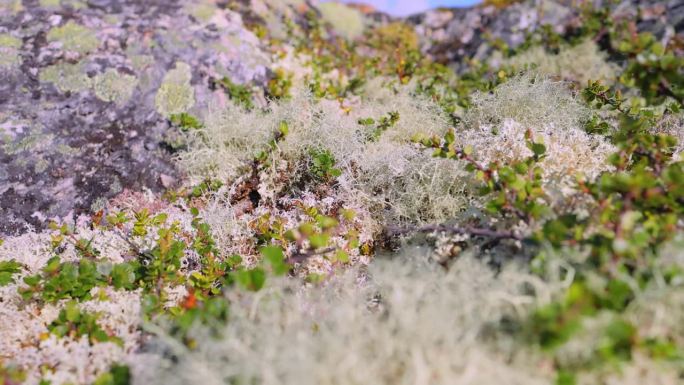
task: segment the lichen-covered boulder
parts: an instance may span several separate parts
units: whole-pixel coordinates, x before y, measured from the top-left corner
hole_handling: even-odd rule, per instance
[[[497,40],[505,43],[514,49],[524,42],[526,36],[544,26],[550,26],[555,33],[565,34],[575,27],[578,19],[578,8],[569,6],[570,2],[562,0],[525,0],[512,2],[502,7],[484,4],[467,8],[441,8],[430,10],[410,17],[405,20],[414,26],[421,40],[421,49],[425,54],[442,63],[449,64],[457,70],[467,69],[463,59],[470,58],[483,62],[489,60],[494,49],[492,42]],[[604,3],[612,8],[612,18],[615,22],[630,17],[637,19],[636,28],[638,32],[651,32],[660,40],[668,41],[678,34],[680,40],[684,38],[684,6],[681,1],[675,0],[662,1],[656,0],[624,0],[619,3],[597,0],[596,4]]]
[[[171,114],[190,111],[198,114],[218,99],[213,80],[227,77],[236,83],[266,84],[271,59],[257,37],[245,27],[240,14],[228,9],[226,2],[213,1],[135,0],[46,0],[36,1],[0,0],[0,218],[0,234],[17,234],[32,228],[42,228],[51,218],[71,218],[99,207],[107,199],[126,189],[160,191],[180,179],[163,138],[169,127],[168,119]]]

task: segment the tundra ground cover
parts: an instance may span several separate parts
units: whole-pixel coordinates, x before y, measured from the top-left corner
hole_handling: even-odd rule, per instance
[[[677,44],[664,45],[647,35],[623,35],[624,24],[594,28],[602,13],[593,9],[578,10],[582,28],[567,37],[544,28],[516,50],[500,46],[503,67],[472,62],[467,72],[458,74],[422,56],[410,27],[401,23],[369,27],[365,34],[337,34],[310,11],[299,24],[285,20],[289,39],[280,41],[267,30],[259,30],[283,65],[266,87],[271,100],[263,101],[253,87],[222,79],[216,85],[230,103],[211,107],[198,116],[170,105],[187,97],[193,69],[183,62],[168,74],[169,81],[181,76],[182,96],[163,85],[155,101],[176,135],[176,161],[187,177],[184,186],[159,195],[125,192],[77,223],[54,223],[49,230],[5,239],[0,248],[0,289],[4,322],[0,327],[0,378],[3,383],[259,383],[351,384],[356,383],[532,383],[547,384],[678,383],[683,376],[682,215],[684,211],[684,161],[680,158],[682,57]],[[567,69],[563,52],[587,52],[596,66]],[[584,45],[599,35],[613,62]],[[529,68],[541,51],[551,63]]]

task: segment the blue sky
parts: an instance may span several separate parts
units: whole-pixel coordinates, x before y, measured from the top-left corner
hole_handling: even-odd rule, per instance
[[[378,9],[397,16],[405,16],[414,13],[423,11],[427,9],[442,6],[467,6],[479,3],[481,0],[342,0],[348,2],[366,3],[374,6]]]

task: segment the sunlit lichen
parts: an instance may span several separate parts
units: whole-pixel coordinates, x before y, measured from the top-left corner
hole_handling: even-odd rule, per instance
[[[39,3],[41,7],[50,8],[59,7],[60,5],[60,0],[40,0]]]
[[[14,37],[8,34],[0,34],[0,69],[5,68],[11,68],[17,66],[21,63],[21,58],[19,52],[19,47],[20,49],[22,44],[21,40]]]
[[[202,4],[195,4],[189,3],[188,8],[189,14],[193,16],[197,20],[200,22],[205,23],[209,22],[213,15],[216,13],[217,9],[215,6],[206,3]]]
[[[336,33],[348,39],[354,39],[362,35],[364,31],[364,24],[363,15],[357,10],[343,4],[330,2],[331,3],[323,3],[319,5],[320,12],[324,20],[332,25]]]
[[[573,81],[581,85],[586,85],[588,80],[599,80],[610,83],[614,82],[617,76],[618,66],[607,61],[606,54],[600,51],[598,46],[591,39],[572,47],[564,48],[557,54],[550,54],[542,47],[534,47],[505,61],[504,64],[521,69],[533,65],[538,73],[551,76],[558,76],[566,80]]]
[[[41,72],[39,77],[41,82],[53,83],[61,92],[80,92],[88,89],[91,85],[91,81],[84,72],[82,64],[71,64],[62,63],[47,67]]]
[[[130,55],[129,58],[133,66],[137,71],[141,71],[149,66],[153,63],[154,63],[154,59],[152,56],[148,55]]]
[[[137,85],[137,79],[134,75],[123,74],[112,68],[109,68],[102,74],[97,75],[93,80],[93,85],[94,91],[97,97],[105,101],[119,103],[124,103],[130,98]]]
[[[95,35],[95,32],[73,21],[69,21],[61,27],[57,27],[50,30],[47,35],[47,39],[51,42],[56,41],[61,42],[65,50],[84,54],[94,50],[99,46],[99,41]]]
[[[195,105],[194,90],[190,83],[191,77],[190,66],[182,62],[177,62],[175,68],[167,73],[164,78],[162,84],[157,92],[155,101],[157,110],[159,113],[165,116],[186,112]]]
[[[20,48],[22,44],[21,40],[12,36],[8,34],[0,34],[0,48]]]
[[[0,0],[0,11],[7,12],[11,14],[15,14],[19,12],[23,9],[23,6],[21,0]]]

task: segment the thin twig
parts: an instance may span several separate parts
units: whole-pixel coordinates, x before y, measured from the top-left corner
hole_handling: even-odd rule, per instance
[[[334,251],[338,249],[334,247],[329,247],[319,250],[313,250],[295,253],[287,259],[287,263],[297,263],[302,262],[314,256],[323,255]]]
[[[391,236],[403,235],[413,233],[448,232],[446,233],[462,234],[485,237],[495,239],[506,239],[523,240],[524,237],[512,231],[500,231],[484,228],[451,226],[442,224],[435,225],[417,226],[404,227],[392,226],[384,228],[386,233]]]
[[[153,256],[148,252],[144,251],[136,244],[124,234],[117,228],[114,228],[114,233],[117,235],[128,244],[139,257],[141,257],[152,258]]]

